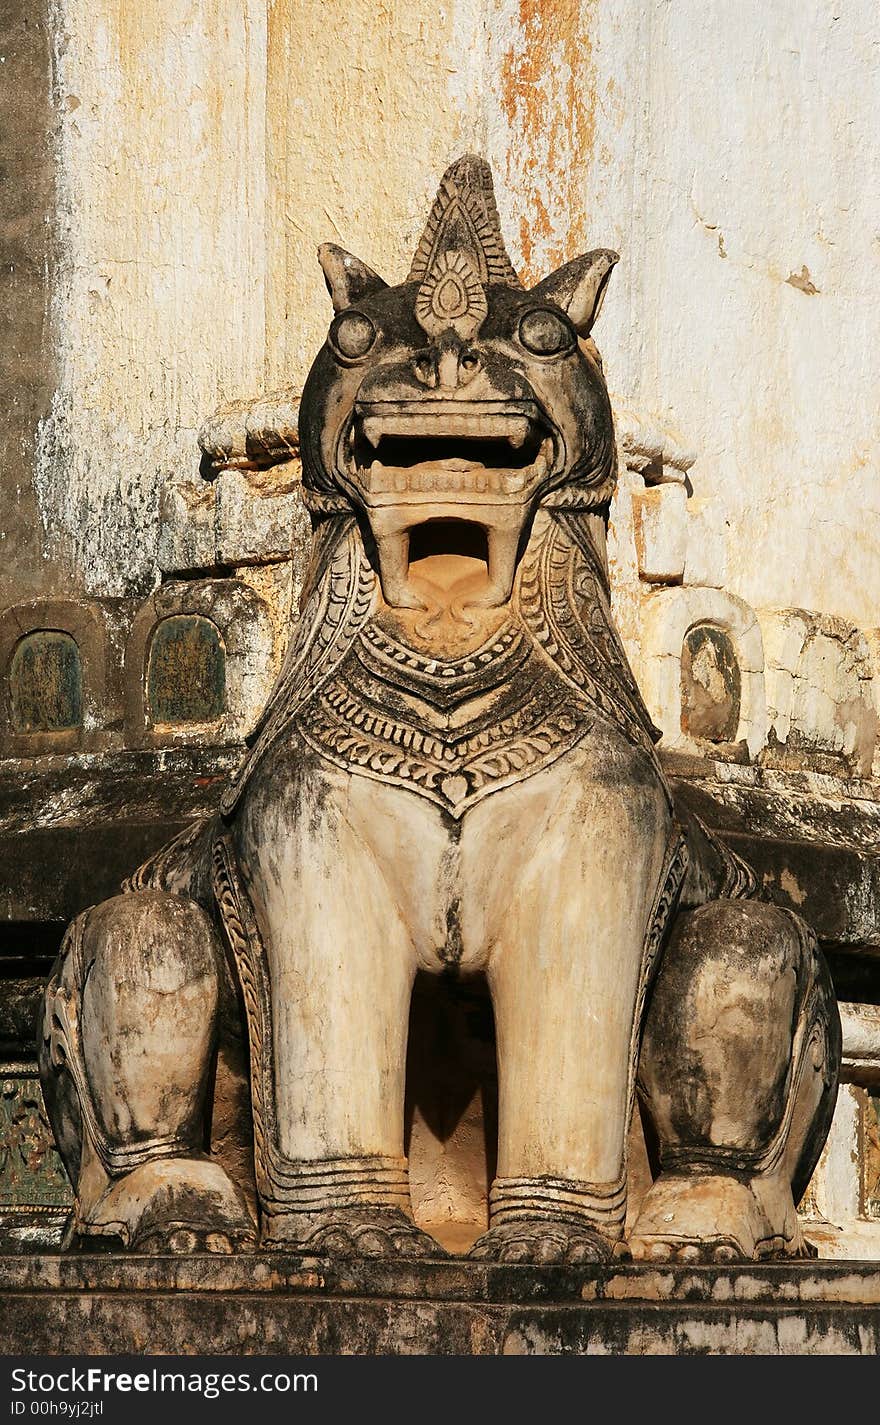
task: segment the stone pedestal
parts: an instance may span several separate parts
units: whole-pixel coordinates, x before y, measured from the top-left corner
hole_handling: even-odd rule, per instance
[[[880,1350],[880,1271],[860,1263],[773,1265],[735,1269],[630,1266],[601,1269],[485,1265],[458,1260],[426,1264],[411,1262],[329,1261],[286,1254],[173,1258],[37,1254],[0,1257],[0,1305],[6,1354],[208,1354],[212,1355],[461,1354],[762,1354],[766,1355],[875,1354]]]

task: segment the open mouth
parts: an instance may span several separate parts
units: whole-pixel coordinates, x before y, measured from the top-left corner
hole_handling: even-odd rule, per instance
[[[368,506],[422,501],[426,498],[487,496],[502,500],[527,498],[552,466],[554,441],[534,402],[464,402],[434,400],[429,403],[382,402],[358,403],[348,435],[346,463]]]
[[[469,529],[479,541],[485,580],[469,594],[468,603],[493,607],[507,601],[511,593],[521,535],[532,497],[555,466],[557,441],[535,400],[465,401],[433,398],[429,400],[358,402],[342,441],[341,464],[360,493],[376,540],[384,598],[395,607],[424,608],[418,574],[439,564],[426,565],[419,553],[425,546],[427,528],[448,535],[454,528]],[[473,583],[473,555],[451,549],[444,551],[445,569],[455,571],[454,559],[461,559],[461,574]]]

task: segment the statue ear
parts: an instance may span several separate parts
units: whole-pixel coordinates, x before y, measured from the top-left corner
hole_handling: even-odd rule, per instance
[[[562,308],[568,315],[580,337],[587,337],[599,313],[611,270],[619,259],[618,254],[610,250],[599,249],[590,252],[564,265],[544,279],[532,289],[533,294],[538,294]]]
[[[388,284],[371,269],[359,259],[332,243],[324,243],[318,249],[318,257],[332,301],[334,311],[340,312],[370,293],[386,288]]]

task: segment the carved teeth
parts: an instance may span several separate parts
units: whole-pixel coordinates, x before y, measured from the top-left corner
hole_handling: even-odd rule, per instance
[[[396,493],[422,493],[429,494],[437,492],[518,495],[544,476],[549,468],[546,455],[539,454],[534,464],[522,470],[489,469],[464,460],[456,460],[441,464],[434,462],[422,466],[404,467],[385,466],[377,458],[360,471],[361,480],[371,492],[379,494]]]
[[[409,537],[407,533],[400,532],[380,536],[377,540],[380,570],[380,577],[385,599],[393,607],[424,609],[424,605],[410,588],[408,578],[408,557]]]
[[[500,605],[508,600],[511,593],[516,565],[516,559],[519,537],[519,529],[489,529],[488,534],[488,569],[489,587],[479,601],[491,607]]]
[[[367,441],[375,448],[377,448],[381,439],[383,433],[382,422],[377,418],[368,418],[363,420],[362,425],[363,434]]]
[[[384,466],[375,460],[364,473],[366,477],[365,483],[371,492],[425,493],[444,492],[507,494],[520,493],[525,489],[528,481],[536,472],[515,473],[484,470],[457,472],[441,469],[437,470],[399,469]]]

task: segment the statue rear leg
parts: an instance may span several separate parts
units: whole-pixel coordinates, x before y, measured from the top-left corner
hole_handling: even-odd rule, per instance
[[[210,919],[193,901],[156,890],[122,894],[78,916],[69,929],[45,997],[40,1033],[40,1069],[47,1109],[75,1189],[74,1236],[82,1241],[114,1241],[138,1251],[231,1251],[253,1244],[256,1230],[240,1191],[206,1151],[206,1101],[214,1059],[222,970],[222,951]]]
[[[796,1211],[826,1137],[834,1107],[840,1051],[839,1019],[831,981],[810,929],[792,913],[756,901],[716,901],[681,916],[664,957],[647,1018],[639,1072],[640,1093],[658,1141],[661,1173],[646,1197],[629,1242],[636,1258],[723,1261],[812,1254],[802,1235]]]

